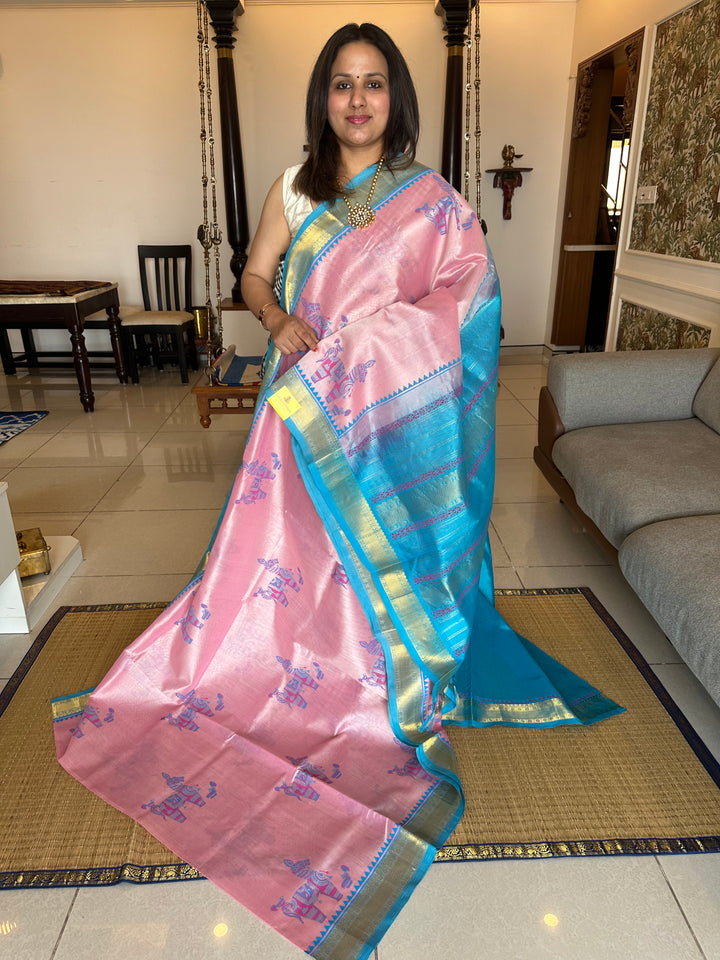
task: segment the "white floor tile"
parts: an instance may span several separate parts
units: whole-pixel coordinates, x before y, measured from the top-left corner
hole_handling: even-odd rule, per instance
[[[12,514],[73,513],[92,510],[123,473],[123,466],[65,466],[48,469],[43,466],[27,466],[23,464],[8,474],[6,478],[8,485],[8,496]]]
[[[520,424],[521,425],[536,424],[536,419],[519,400],[514,399],[498,400],[496,406],[496,424],[500,426]]]
[[[47,416],[35,423],[26,433],[31,433],[34,435],[54,435],[62,430],[71,422],[77,418],[78,412],[75,408],[66,410],[55,408],[50,408]],[[36,409],[32,406],[25,409]],[[16,411],[23,408],[17,407]],[[82,407],[78,408],[82,413]],[[46,407],[37,409],[48,409]]]
[[[499,371],[499,380],[503,382],[519,380],[537,379],[546,380],[547,372],[547,365],[541,362],[523,363],[509,363],[501,360]]]
[[[707,959],[720,958],[720,853],[706,855],[678,855],[659,858],[659,864],[672,888],[687,919]]]
[[[237,473],[235,465],[208,463],[196,459],[180,463],[170,463],[165,466],[132,465],[127,467],[103,498],[97,504],[97,511],[140,511],[214,509],[217,513],[223,508]]]
[[[176,430],[181,431],[193,430],[202,436],[208,431],[200,425],[199,415],[196,405],[184,404],[171,414],[163,426],[164,431]],[[206,429],[216,431],[247,434],[252,422],[252,413],[233,414],[227,413],[220,413],[211,409],[211,427]]]
[[[519,400],[533,400],[537,405],[537,401],[541,387],[545,385],[546,382],[544,378],[534,378],[532,379],[519,379],[505,380],[503,383],[504,387],[508,390],[511,396]]]
[[[207,881],[194,881],[137,885],[125,883],[109,888],[85,888],[80,891],[53,960],[73,960],[100,957],[104,960],[210,960],[214,958],[232,958],[236,960],[257,960],[262,957],[278,960],[300,960],[304,954]]]
[[[526,459],[500,459],[496,461],[494,503],[535,502],[543,500],[556,501],[557,495],[550,485],[545,479],[532,460]]]
[[[192,574],[204,553],[217,523],[218,509],[186,509],[180,514],[174,510],[95,512],[82,523],[75,534],[80,543],[85,558],[77,573],[78,577],[109,576],[142,576],[155,575],[160,570],[169,575]]]
[[[606,557],[589,537],[582,530],[563,506],[557,501],[531,503],[495,504],[492,514],[493,525],[512,563],[516,566],[581,565],[607,565]]]
[[[523,585],[517,573],[510,567],[506,567],[494,566],[493,575],[494,573],[494,585],[496,589],[521,589]]]
[[[0,890],[0,957],[16,960],[53,960],[55,947],[76,894],[75,889],[51,889],[47,890]]]
[[[7,468],[11,462],[18,465],[50,441],[47,434],[33,432],[35,425],[6,441],[0,445],[0,469]]]
[[[228,433],[227,431],[215,432],[212,428],[201,433],[194,431],[159,431],[136,457],[135,464],[151,465],[182,466],[188,465],[229,464],[237,468],[242,461],[242,456],[250,425],[248,420],[247,430]]]
[[[493,566],[497,578],[498,575],[497,571],[502,568],[507,568],[512,566],[510,559],[495,529],[491,523],[489,533],[489,537],[492,554]]]
[[[534,396],[531,398],[518,400],[533,418],[533,420],[537,422],[538,418],[538,397]]]
[[[453,956],[491,960],[615,960],[703,960],[702,955],[654,858],[617,857],[599,858],[567,858],[543,861],[496,861],[474,864],[441,864],[433,866],[379,946],[379,960],[433,960],[447,955],[451,943]]]
[[[504,425],[498,426],[496,434],[496,456],[498,460],[506,458],[518,459],[523,458],[527,459],[532,463],[533,450],[537,443],[537,428],[535,424],[527,424],[525,425]]]
[[[92,465],[99,466],[122,466],[130,464],[139,454],[153,436],[152,432],[142,433],[129,432],[125,433],[86,433],[64,431],[49,439],[38,449],[27,458],[25,465],[47,467]]]
[[[720,708],[711,697],[704,687],[685,664],[662,664],[653,666],[654,671],[673,699],[715,758],[720,762]],[[720,899],[720,888],[717,895]]]
[[[78,381],[71,374],[71,378],[62,382],[50,383],[32,382],[28,379],[20,380],[16,383],[10,383],[12,378],[8,378],[6,382],[6,389],[13,411],[46,410],[60,411],[64,413],[82,413],[83,409],[80,399]],[[97,385],[93,383],[93,393]]]
[[[95,433],[153,433],[160,428],[170,415],[169,411],[151,408],[127,406],[121,407],[108,406],[104,408],[96,405],[95,411],[77,416],[64,428],[68,432]]]
[[[63,592],[61,605],[86,605],[110,603],[123,603],[170,602],[186,587],[191,575],[186,573],[172,574],[162,574],[139,576],[135,575],[119,576],[75,576]]]
[[[15,530],[23,530],[40,526],[41,532],[45,536],[72,536],[79,525],[86,517],[87,513],[37,513],[33,512],[23,513],[13,511],[13,519]]]
[[[8,679],[14,674],[31,645],[38,631],[37,629],[27,634],[0,634],[0,677]],[[47,615],[46,620],[50,617],[53,611],[52,607]],[[3,902],[0,898],[0,907]]]

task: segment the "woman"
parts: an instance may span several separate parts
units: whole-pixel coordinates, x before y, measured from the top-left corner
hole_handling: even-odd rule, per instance
[[[487,535],[492,497],[499,298],[495,274],[476,216],[441,177],[413,161],[418,129],[415,96],[404,59],[385,32],[366,24],[345,26],[329,39],[313,71],[306,108],[310,155],[304,166],[275,182],[269,193],[243,280],[244,298],[272,335],[273,345],[245,457],[203,572],[125,653],[90,698],[56,703],[59,756],[70,773],[139,822],[181,856],[306,952],[335,960],[368,957],[462,815],[462,791],[443,723],[541,725],[594,722],[621,709],[516,634],[496,615]],[[277,262],[286,250],[281,305],[272,296]]]

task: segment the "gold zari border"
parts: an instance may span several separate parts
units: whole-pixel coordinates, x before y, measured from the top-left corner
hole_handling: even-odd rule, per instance
[[[0,889],[36,889],[90,886],[111,886],[123,881],[138,883],[159,882],[204,879],[203,875],[187,864],[181,862],[174,864],[141,866],[133,864],[124,864],[120,866],[74,869],[17,871],[0,874]]]
[[[435,858],[435,863],[513,859],[538,859],[574,856],[649,855],[657,854],[704,853],[720,852],[720,836],[705,837],[657,838],[636,838],[580,841],[546,841],[535,843],[478,844],[447,845],[440,849]]]

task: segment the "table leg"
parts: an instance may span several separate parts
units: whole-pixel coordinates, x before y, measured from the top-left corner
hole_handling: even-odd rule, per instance
[[[76,374],[80,390],[80,398],[85,412],[92,412],[94,408],[94,394],[92,390],[91,377],[86,345],[81,322],[77,316],[74,321],[68,321],[68,329],[71,341],[72,351]]]
[[[38,368],[38,361],[35,344],[33,332],[30,328],[23,326],[20,330],[25,353],[25,358],[29,368]]]
[[[0,357],[2,361],[3,370],[6,375],[12,375],[16,374],[16,366],[14,361],[12,349],[10,343],[7,329],[3,326],[0,330]]]
[[[128,383],[128,375],[124,363],[124,356],[122,343],[120,333],[120,328],[119,311],[117,305],[111,304],[106,309],[111,342],[117,375],[120,383]]]

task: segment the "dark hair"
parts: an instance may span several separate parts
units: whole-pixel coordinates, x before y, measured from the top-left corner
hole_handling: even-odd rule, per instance
[[[314,66],[309,83],[306,105],[306,133],[308,140],[308,155],[295,180],[297,190],[317,202],[338,198],[341,192],[336,181],[340,154],[338,141],[328,122],[327,105],[332,67],[341,48],[349,43],[364,42],[375,46],[388,62],[390,106],[383,147],[387,167],[397,169],[409,166],[414,161],[419,133],[419,113],[415,89],[404,57],[390,36],[380,28],[370,23],[349,23],[337,30],[325,44]]]

